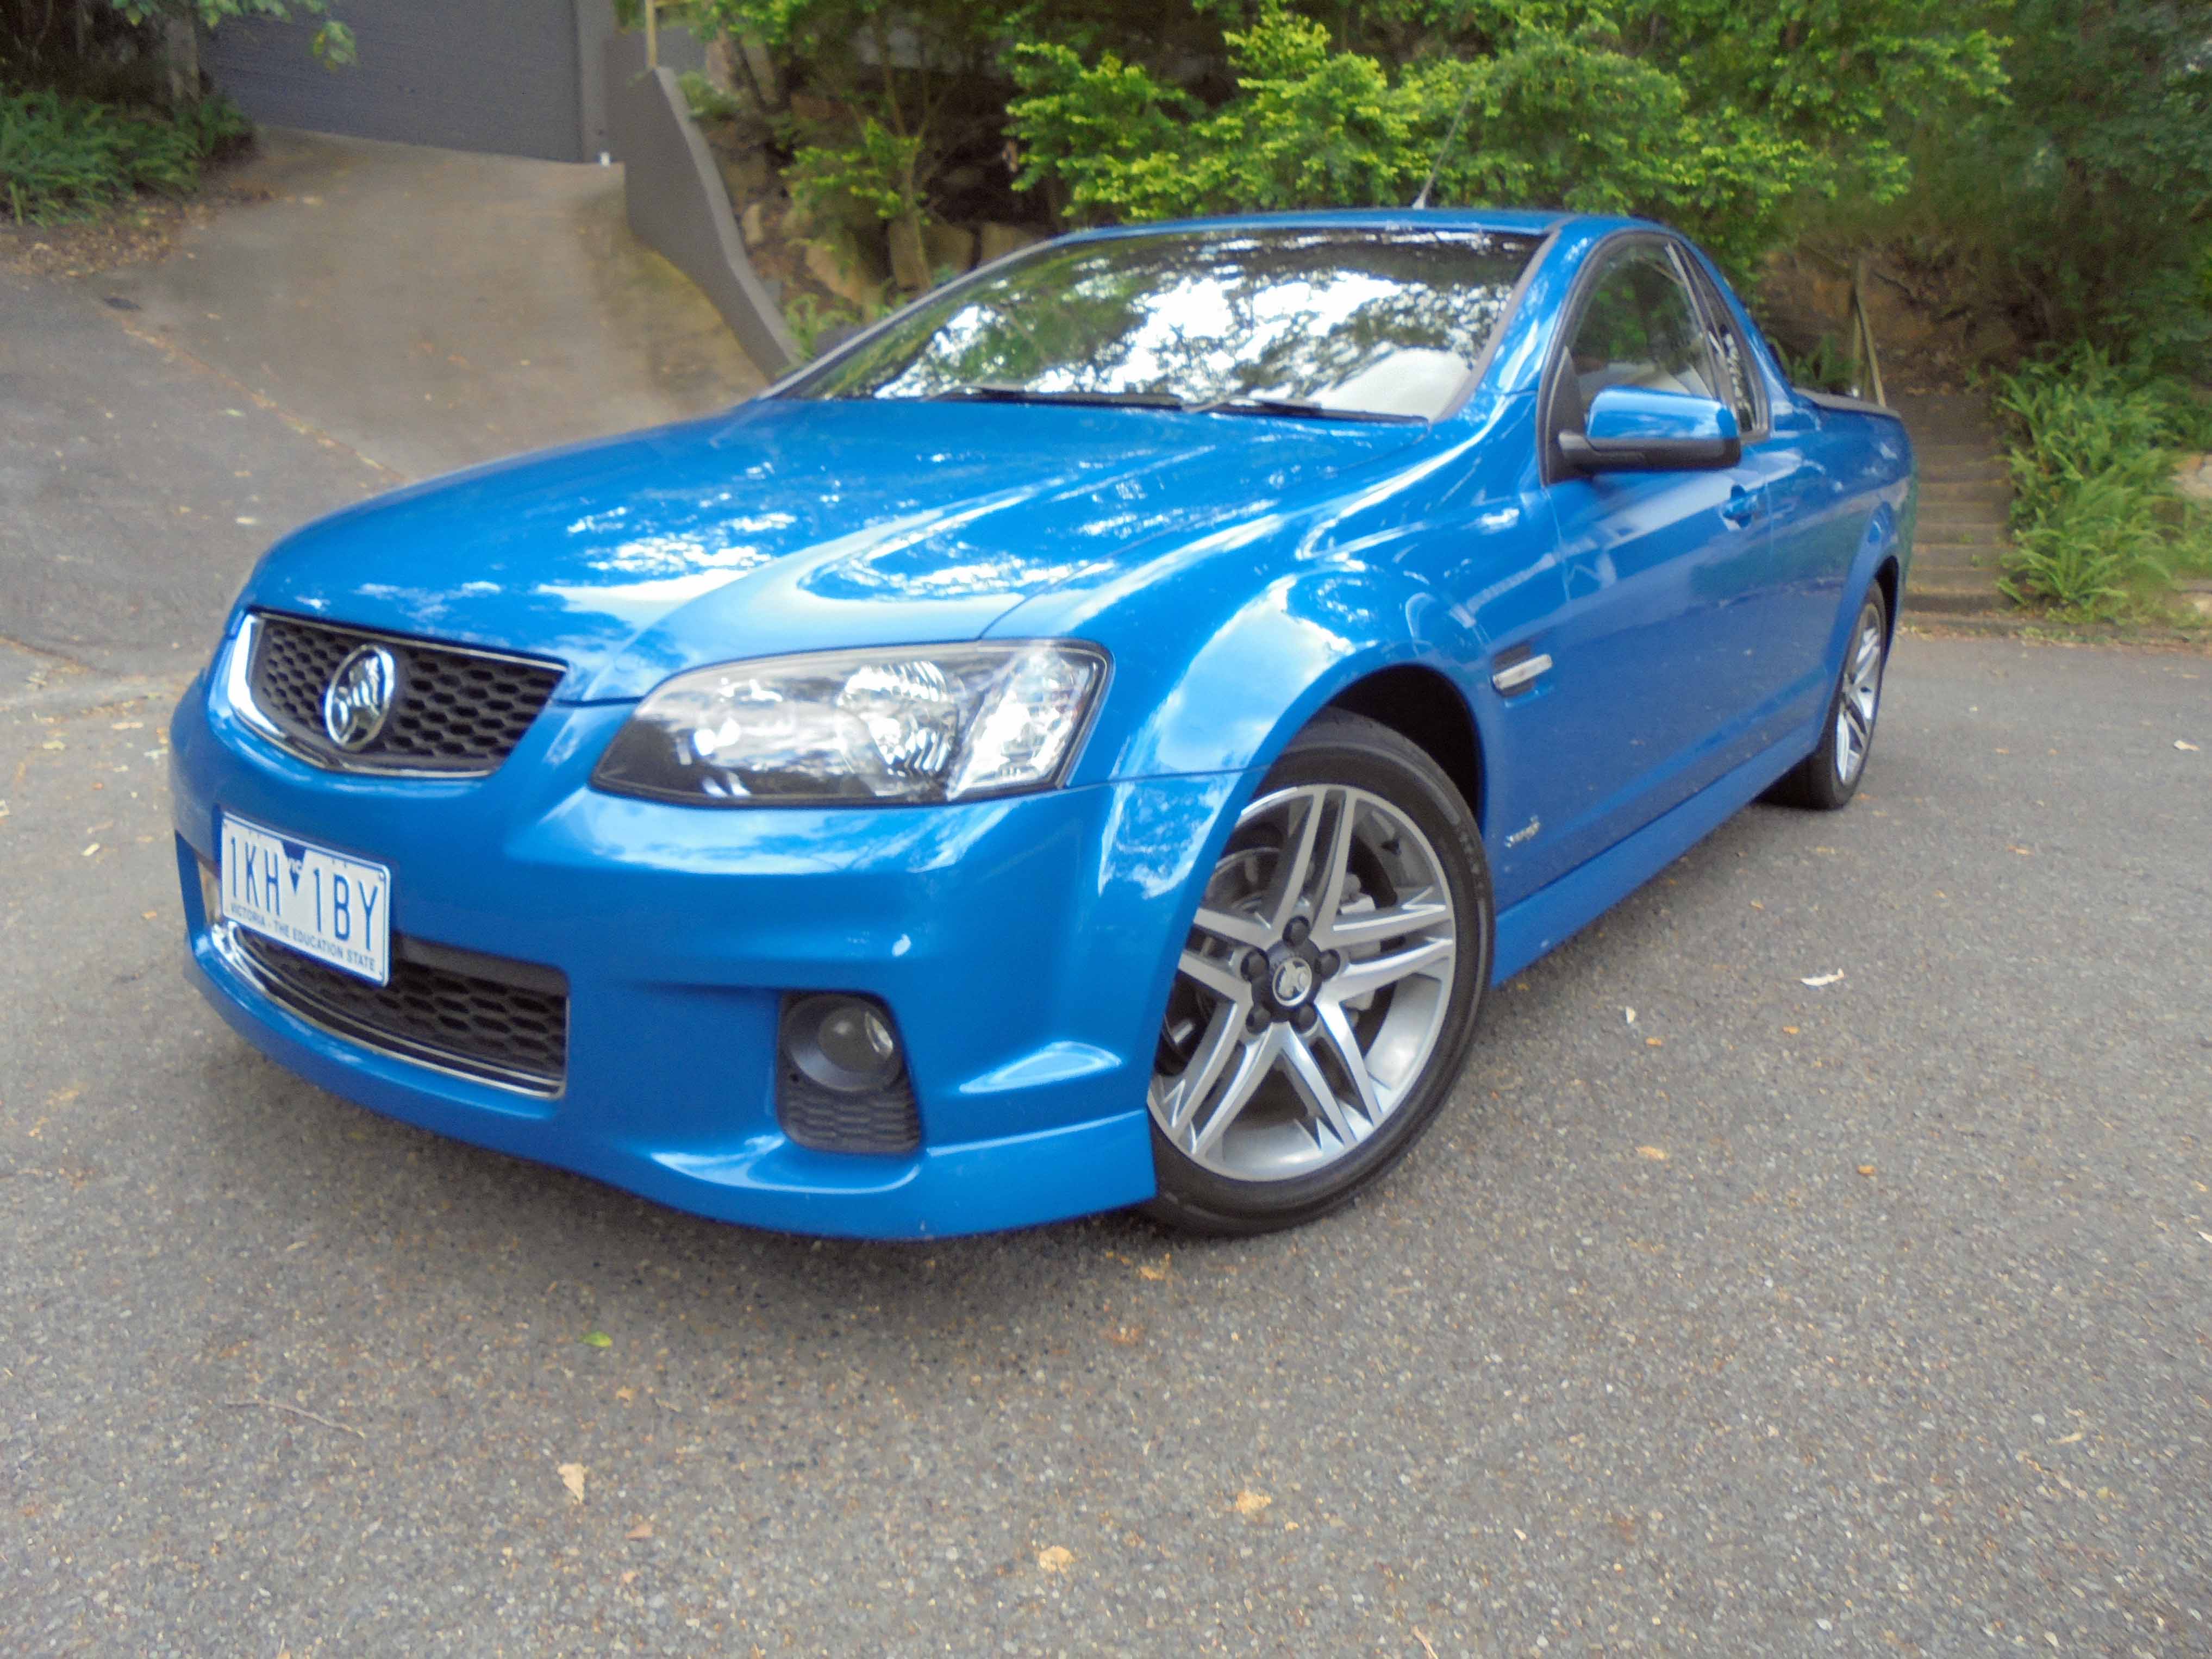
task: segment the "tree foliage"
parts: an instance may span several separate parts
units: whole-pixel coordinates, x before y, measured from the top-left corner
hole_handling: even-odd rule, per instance
[[[1920,229],[1954,253],[2026,344],[2091,340],[2122,358],[2148,356],[2203,377],[2212,364],[2212,0],[2019,0],[2010,14],[2009,99],[1999,107],[1960,112],[1929,125],[1923,167],[1928,182]]]
[[[1650,214],[1685,224],[1739,265],[1773,242],[1794,198],[1849,187],[1893,198],[1905,186],[1910,167],[1888,128],[1898,109],[1991,97],[2000,83],[1996,38],[1927,0],[1880,0],[1844,9],[1812,0],[1758,7],[1734,0],[1674,0],[1618,9],[1551,0],[1510,9],[1483,0],[1401,0],[1340,17],[1337,27],[1284,0],[1261,0],[1223,35],[1233,91],[1210,106],[1146,66],[1109,53],[1087,62],[1071,47],[1048,41],[1015,48],[1010,126],[1026,148],[1026,183],[1060,182],[1079,215],[1101,220],[1308,205],[1403,204],[1437,165],[1435,201],[1524,204]],[[1343,43],[1349,39],[1394,52],[1396,62]]]
[[[128,21],[135,25],[167,21],[189,21],[210,33],[234,21],[253,18],[278,21],[320,20],[311,39],[311,50],[325,66],[337,67],[355,61],[356,44],[351,30],[343,22],[330,16],[327,0],[105,0]]]

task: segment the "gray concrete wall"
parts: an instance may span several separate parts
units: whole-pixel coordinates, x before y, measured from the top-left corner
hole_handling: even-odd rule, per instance
[[[624,163],[626,213],[632,233],[685,272],[712,301],[756,364],[773,380],[799,362],[798,346],[784,324],[778,300],[757,276],[747,258],[720,174],[689,112],[674,71],[665,66],[648,73],[629,66],[635,61],[627,51],[636,37],[618,37],[608,44],[608,107],[617,153]]]
[[[257,122],[320,131],[568,161],[596,158],[599,146],[586,149],[586,65],[597,76],[598,60],[585,52],[614,31],[609,0],[369,0],[335,9],[356,34],[357,63],[335,71],[321,67],[309,51],[313,25],[241,19],[225,25],[204,42],[202,67]]]

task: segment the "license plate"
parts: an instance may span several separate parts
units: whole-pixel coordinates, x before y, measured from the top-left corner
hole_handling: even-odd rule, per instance
[[[223,915],[228,920],[344,971],[382,985],[389,981],[389,868],[290,838],[240,818],[223,817],[218,870]]]

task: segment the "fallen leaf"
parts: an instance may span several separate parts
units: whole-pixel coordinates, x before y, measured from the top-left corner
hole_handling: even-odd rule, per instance
[[[577,1463],[563,1463],[556,1466],[556,1471],[574,1503],[580,1504],[583,1503],[586,1472],[586,1466]]]
[[[1856,1166],[1857,1172],[1860,1176],[1870,1177],[1876,1174],[1876,1166],[1869,1164]]]
[[[2018,855],[2025,857],[2030,857],[2033,856],[2032,850],[2025,847],[2011,844],[2008,849]]]
[[[1138,1267],[1139,1275],[1145,1279],[1155,1282],[1164,1280],[1169,1276],[1169,1265],[1171,1260],[1171,1253],[1164,1253],[1158,1264],[1142,1264]]]
[[[614,1395],[618,1401],[627,1403],[634,1401],[636,1393],[633,1388],[626,1386],[617,1389]]]
[[[579,1340],[582,1344],[601,1349],[611,1348],[613,1339],[604,1331],[593,1330],[582,1334]]]
[[[1669,1155],[1665,1150],[1653,1146],[1640,1146],[1636,1149],[1638,1155],[1649,1160],[1662,1162],[1668,1161]]]
[[[1846,976],[1841,969],[1825,974],[1800,979],[1801,983],[1809,988],[1819,988],[1841,981]]]
[[[1244,1490],[1238,1492],[1233,1501],[1233,1506],[1237,1513],[1247,1517],[1258,1516],[1273,1504],[1272,1495],[1250,1490]]]
[[[2209,1244],[2212,1244],[2212,1231],[2198,1231],[2198,1237]]]
[[[1784,1034],[1794,1036],[1800,1035],[1800,1028],[1794,1026],[1786,1026],[1782,1029]]]
[[[1655,1036],[1645,1038],[1647,1046],[1656,1048],[1663,1046],[1663,1039]]]
[[[41,744],[42,750],[57,751],[65,750],[66,744],[59,738],[50,738]]]
[[[1040,1570],[1048,1574],[1065,1573],[1071,1568],[1074,1558],[1073,1553],[1066,1547],[1055,1545],[1045,1548],[1037,1553],[1036,1560]]]
[[[83,850],[82,856],[89,857],[94,855],[100,850],[101,843],[94,842],[87,846]]]
[[[2085,1437],[2085,1431],[2077,1431],[2051,1443],[2056,1445],[2065,1445],[2081,1442]]]
[[[654,1535],[654,1531],[650,1521],[641,1521],[625,1534],[627,1540],[640,1541],[652,1539]]]
[[[1632,1007],[1626,1007],[1624,1010],[1626,1024],[1632,1025],[1637,1022],[1638,1015],[1636,1009]]]
[[[2173,746],[2179,750],[2193,752],[2199,752],[2199,745],[2186,740],[2176,739]]]

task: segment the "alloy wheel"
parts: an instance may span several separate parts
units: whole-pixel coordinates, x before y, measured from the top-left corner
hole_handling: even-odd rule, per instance
[[[1382,796],[1343,784],[1310,784],[1274,791],[1248,806],[1208,883],[1170,996],[1149,1097],[1153,1117],[1164,1138],[1194,1164],[1234,1180],[1277,1182],[1337,1164],[1374,1135],[1416,1088],[1447,1024],[1457,959],[1458,920],[1442,865],[1428,838],[1405,812]]]
[[[1847,787],[1856,781],[1869,751],[1878,708],[1885,664],[1884,615],[1879,605],[1869,600],[1860,614],[1837,704],[1834,758],[1837,780]]]

